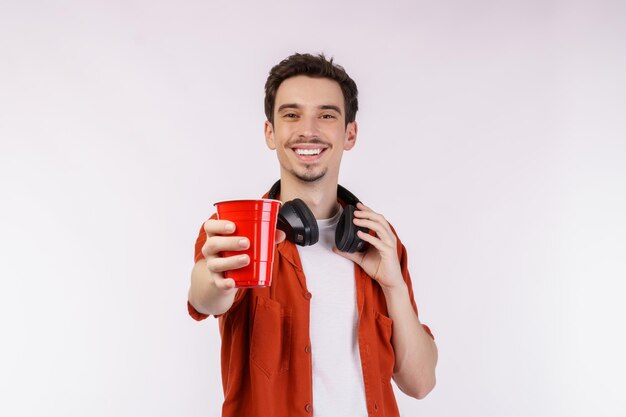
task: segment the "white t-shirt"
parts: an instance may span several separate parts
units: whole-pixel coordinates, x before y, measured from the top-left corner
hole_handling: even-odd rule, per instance
[[[343,210],[340,208],[337,214],[329,219],[317,220],[319,229],[319,240],[317,244],[305,247],[297,246],[305,276],[308,290],[312,295],[310,309],[310,331],[313,377],[313,408],[315,417],[367,417],[365,393],[357,339],[357,329],[358,315],[357,311],[354,266],[353,262],[332,252],[335,241],[335,232],[338,221]]]

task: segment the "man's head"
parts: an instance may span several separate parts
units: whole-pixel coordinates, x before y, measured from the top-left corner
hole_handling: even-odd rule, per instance
[[[281,178],[287,182],[290,177],[305,183],[324,181],[337,182],[343,151],[352,149],[355,145],[357,133],[357,124],[354,119],[357,109],[357,86],[342,68],[325,59],[323,55],[317,57],[306,54],[295,54],[283,61],[272,69],[266,85],[266,99],[265,103],[267,118],[264,129],[267,146],[276,151],[281,168]]]
[[[282,82],[289,78],[300,75],[304,75],[315,78],[326,78],[337,82],[341,88],[344,100],[345,114],[345,124],[355,121],[356,114],[358,109],[358,92],[356,84],[348,75],[342,67],[333,63],[333,59],[327,60],[323,54],[315,56],[310,54],[301,54],[297,53],[288,57],[272,68],[265,85],[265,113],[268,121],[273,124],[274,118],[276,94]]]

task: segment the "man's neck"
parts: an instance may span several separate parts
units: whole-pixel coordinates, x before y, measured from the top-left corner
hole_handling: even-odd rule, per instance
[[[337,179],[330,179],[325,178],[311,183],[307,183],[295,178],[288,176],[282,176],[281,183],[280,199],[284,202],[298,198],[304,201],[312,212],[316,219],[325,219],[330,218],[337,213],[339,206],[337,199]]]

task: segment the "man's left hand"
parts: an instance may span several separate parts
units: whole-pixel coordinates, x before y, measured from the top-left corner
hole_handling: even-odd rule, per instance
[[[365,227],[374,232],[374,235],[365,233],[361,231],[357,232],[358,237],[369,244],[368,249],[364,252],[359,252],[351,253],[339,251],[336,247],[332,249],[336,253],[358,264],[367,274],[378,282],[383,289],[391,289],[404,284],[397,252],[397,239],[386,219],[380,214],[375,212],[368,207],[359,202],[354,213],[354,225]]]

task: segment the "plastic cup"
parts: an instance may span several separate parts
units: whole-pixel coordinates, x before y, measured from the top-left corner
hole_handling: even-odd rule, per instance
[[[266,287],[271,285],[275,245],[275,238],[278,213],[282,203],[278,200],[266,199],[258,199],[254,200],[234,200],[218,202],[214,204],[217,210],[218,219],[231,221],[236,225],[236,229],[232,236],[242,236],[249,239],[250,245],[246,251],[225,251],[220,253],[222,257],[246,254],[250,257],[250,263],[245,267],[224,272],[225,278],[233,278],[236,288],[253,287]]]

